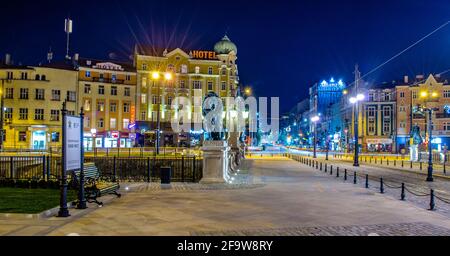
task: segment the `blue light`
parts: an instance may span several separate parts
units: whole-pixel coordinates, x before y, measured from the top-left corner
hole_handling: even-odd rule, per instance
[[[334,78],[331,78],[330,81],[330,83],[335,83],[335,82]]]
[[[322,86],[327,86],[328,84],[324,79],[321,83]]]
[[[339,86],[343,86],[344,84],[342,80],[339,80],[338,83]]]

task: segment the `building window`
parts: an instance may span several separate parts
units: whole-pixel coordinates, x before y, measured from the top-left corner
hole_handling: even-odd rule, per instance
[[[390,101],[391,99],[391,93],[386,92],[385,94],[384,92],[384,101]]]
[[[213,74],[213,68],[212,67],[208,67],[208,74],[211,75]]]
[[[124,96],[130,96],[131,94],[131,89],[129,87],[125,87],[124,90]]]
[[[383,114],[385,118],[390,117],[391,115],[391,108],[389,107],[383,107]]]
[[[85,84],[84,89],[84,93],[87,94],[91,94],[91,85],[87,84]]]
[[[117,78],[117,75],[116,74],[112,74],[111,79],[113,83],[116,82]]]
[[[55,101],[60,101],[61,91],[59,90],[52,90],[52,100]]]
[[[145,88],[146,88],[147,84],[147,77],[142,77],[142,80],[141,84],[142,82],[142,87]]]
[[[110,103],[110,112],[115,113],[117,108],[117,104],[115,103]]]
[[[36,73],[35,80],[40,80],[40,76],[41,75],[37,74]]]
[[[383,132],[386,136],[387,133],[390,133],[391,129],[391,123],[387,121],[386,121],[384,122],[383,123]]]
[[[116,86],[112,86],[111,89],[111,95],[117,95],[117,87]]]
[[[67,111],[67,115],[71,116],[75,116],[75,111],[71,111],[69,110]]]
[[[226,82],[222,82],[221,85],[221,90],[225,91],[226,89]]]
[[[450,122],[444,122],[443,125],[443,129],[446,131],[450,131]]]
[[[200,68],[201,67],[197,66],[195,68],[195,74],[199,74],[200,72]]]
[[[6,93],[5,98],[8,99],[13,99],[14,97],[14,88],[6,88]]]
[[[226,75],[226,68],[222,68],[221,73],[222,75]]]
[[[27,140],[26,131],[20,131],[18,137],[19,135],[18,141],[21,142],[26,142]]]
[[[91,100],[89,99],[85,99],[84,104],[84,110],[86,111],[90,111],[91,109]]]
[[[375,121],[374,119],[370,119],[368,123],[368,132],[370,135],[374,135],[375,133]]]
[[[116,129],[116,123],[117,123],[115,118],[111,118],[110,121],[110,129]]]
[[[129,113],[130,111],[130,104],[128,103],[123,103],[123,112],[125,113]]]
[[[102,118],[100,118],[97,123],[97,127],[99,128],[103,128],[104,126],[104,119]]]
[[[400,94],[400,98],[404,98],[405,97],[405,93],[404,92],[400,92],[399,96]]]
[[[35,91],[36,95],[34,96],[36,96],[36,100],[44,100],[45,90],[43,89],[36,89]]]
[[[167,101],[167,105],[172,105],[172,96],[168,96]]]
[[[91,72],[89,71],[85,71],[85,77],[90,78],[91,76]]]
[[[412,98],[415,99],[417,98],[417,91],[413,91],[412,94]]]
[[[157,100],[157,96],[153,95],[152,98],[152,104],[158,104]]]
[[[4,108],[4,118],[7,119],[12,119],[13,115],[13,109],[11,108]]]
[[[51,135],[51,142],[59,142],[60,134],[59,132],[52,132]]]
[[[375,117],[375,111],[376,113],[375,107],[368,107],[367,109],[367,113],[368,117]]]
[[[35,109],[35,115],[34,119],[37,120],[44,120],[44,109]]]
[[[123,129],[128,129],[129,125],[129,119],[123,119]]]
[[[406,123],[404,122],[400,122],[400,128],[406,128]]]
[[[130,81],[131,79],[131,75],[126,75],[125,77],[126,81]]]
[[[72,91],[67,91],[67,101],[72,102],[76,102],[76,92]]]
[[[183,64],[181,66],[181,73],[183,74],[187,74],[188,72],[188,70],[187,65]]]
[[[141,102],[142,104],[146,104],[147,94],[141,94]]]
[[[91,126],[90,125],[90,121],[91,121],[90,117],[86,116],[85,117],[84,121],[83,125],[84,123],[84,128],[90,128]]]
[[[9,80],[13,79],[13,72],[8,71],[7,74],[7,79],[11,79]]]
[[[145,70],[147,70],[147,66],[148,67],[146,63],[143,63],[142,65],[142,69]]]
[[[28,73],[26,72],[21,72],[21,79],[23,80],[27,80],[28,78]]]
[[[202,89],[201,86],[201,81],[193,81],[193,89]]]
[[[59,110],[51,110],[51,115],[50,120],[53,121],[59,121],[60,113],[59,115]]]
[[[211,91],[213,90],[213,83],[210,81],[208,81],[208,90]]]
[[[27,88],[20,88],[20,99],[28,99],[28,95],[29,89]]]
[[[446,98],[450,98],[450,90],[444,90],[443,93],[443,97]]]
[[[98,88],[98,94],[100,95],[104,95],[104,93],[105,89],[103,85],[100,85]]]
[[[146,111],[141,111],[141,120],[146,120],[146,118],[147,120]]]
[[[185,87],[185,80],[180,80],[180,88],[184,89]]]
[[[103,112],[104,110],[104,102],[97,102],[97,111],[99,112]]]
[[[26,108],[20,108],[19,111],[19,120],[28,120],[28,109]]]
[[[399,112],[405,112],[406,110],[405,106],[400,106],[399,108]]]

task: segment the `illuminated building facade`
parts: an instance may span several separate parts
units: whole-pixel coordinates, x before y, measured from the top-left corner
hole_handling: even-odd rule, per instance
[[[102,148],[133,147],[135,143],[135,138],[134,127],[136,119],[136,72],[134,67],[130,64],[116,62],[91,59],[80,59],[78,62],[78,70],[79,74],[78,85],[78,101],[83,108],[85,113],[84,124],[84,143],[86,150],[91,150],[94,148]]]
[[[137,89],[136,128],[139,146],[153,146],[155,142],[155,131],[157,127],[159,109],[160,128],[161,132],[160,141],[160,146],[174,146],[178,145],[189,146],[191,141],[197,141],[200,137],[199,131],[193,131],[189,133],[173,133],[170,121],[176,112],[171,108],[172,104],[177,105],[176,97],[183,96],[191,99],[193,107],[191,111],[201,113],[201,104],[196,104],[193,100],[194,94],[203,96],[212,91],[221,97],[234,96],[239,82],[237,59],[237,46],[226,36],[214,45],[214,51],[208,50],[187,50],[178,48],[172,49],[158,49],[153,47],[135,46],[134,63],[137,73]],[[191,123],[202,123],[201,115],[189,115]],[[198,105],[197,110],[194,105]]]

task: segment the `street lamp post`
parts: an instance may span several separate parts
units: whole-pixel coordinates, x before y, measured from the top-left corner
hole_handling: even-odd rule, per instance
[[[320,117],[319,116],[315,116],[311,118],[312,123],[313,121],[314,127],[313,125],[314,129],[314,133],[313,146],[313,158],[317,158],[316,152],[317,144],[317,123],[320,119]]]
[[[161,103],[162,103],[160,99],[161,98],[160,85],[161,84],[157,83],[157,110],[157,123],[155,139],[156,139],[155,145],[156,151],[156,155],[159,155],[160,151],[160,119]],[[160,77],[160,73],[156,71],[155,70],[152,74],[153,86],[156,80],[157,81],[158,81]],[[164,72],[164,77],[165,81],[169,81],[173,79],[173,77],[171,73],[167,72],[165,74]]]
[[[362,94],[357,94],[356,98],[355,96],[350,98],[350,103],[354,104],[355,108],[354,115],[354,161],[353,166],[358,167],[359,165],[359,138],[358,131],[359,126],[358,122],[359,114],[359,109],[358,102],[364,100],[364,95]]]

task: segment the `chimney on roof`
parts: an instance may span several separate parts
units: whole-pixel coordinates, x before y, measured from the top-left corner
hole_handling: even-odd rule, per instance
[[[11,55],[7,53],[5,56],[5,64],[7,65],[11,65]]]
[[[410,83],[409,82],[409,78],[406,74],[404,77],[404,81],[402,81],[406,84]]]

